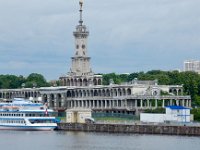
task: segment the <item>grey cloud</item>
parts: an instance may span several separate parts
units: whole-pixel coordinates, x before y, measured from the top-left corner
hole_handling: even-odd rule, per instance
[[[200,12],[199,8],[200,4],[200,0],[108,0],[95,1],[93,0],[85,0],[84,11],[84,23],[88,26],[90,31],[89,44],[89,53],[92,57],[92,66],[96,72],[130,72],[153,69],[161,69],[170,70],[182,67],[182,60],[192,58],[199,59],[200,55],[198,51],[200,46],[200,27],[199,29],[200,20],[199,16]],[[74,52],[74,40],[72,34],[79,18],[78,9],[78,0],[47,0],[43,1],[39,0],[0,0],[0,73],[27,74],[35,71],[42,72],[49,79],[55,79],[62,73],[66,73],[70,66],[70,58]],[[17,65],[8,65],[13,63]],[[2,66],[9,66],[7,68]]]

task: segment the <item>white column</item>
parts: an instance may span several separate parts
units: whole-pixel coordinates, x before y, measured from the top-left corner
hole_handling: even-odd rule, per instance
[[[143,100],[141,98],[140,103],[140,107],[143,108]]]
[[[170,99],[170,104],[172,107],[173,104],[172,99]]]
[[[54,94],[54,106],[56,109],[57,105],[57,94]]]
[[[68,107],[66,106],[65,105],[65,98],[64,94],[61,94],[61,107]],[[67,105],[68,105],[68,104],[67,103]]]
[[[159,107],[158,106],[158,101],[159,100],[155,99],[155,108]]]
[[[70,101],[70,108],[74,107],[72,105],[72,101]]]
[[[51,107],[50,100],[50,95],[48,93],[47,98],[47,104],[50,108]]]
[[[150,108],[149,103],[149,99],[147,99],[147,107]]]
[[[191,100],[189,100],[189,106],[191,109]]]
[[[190,100],[186,100],[186,107],[189,107],[189,102],[188,101]]]
[[[137,108],[137,99],[135,99],[135,108]]]
[[[176,100],[176,105],[179,106],[179,100]]]
[[[163,98],[162,103],[162,108],[165,108],[165,100]]]

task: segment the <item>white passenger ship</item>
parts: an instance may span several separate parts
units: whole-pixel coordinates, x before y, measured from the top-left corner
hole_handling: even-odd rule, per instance
[[[49,109],[47,109],[47,107],[40,103],[33,103],[29,100],[27,100],[20,98],[14,98],[12,102],[13,103],[0,103],[0,130],[48,130],[52,130],[56,128],[57,126],[57,121],[56,119],[53,115],[53,110]]]

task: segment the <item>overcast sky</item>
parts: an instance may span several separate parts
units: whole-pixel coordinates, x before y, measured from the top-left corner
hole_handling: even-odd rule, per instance
[[[83,14],[84,22],[87,25],[90,32],[88,47],[88,53],[92,58],[91,65],[95,73],[108,73],[112,72],[121,73],[127,73],[157,69],[166,70],[183,69],[183,60],[192,59],[196,59],[200,60],[200,0],[84,0],[84,10]],[[79,19],[79,9],[78,0],[0,0],[0,74],[4,74],[27,75],[34,72],[43,74],[49,80],[58,79],[62,74],[66,74],[71,66],[71,58],[74,54],[74,38],[72,32],[74,31]]]

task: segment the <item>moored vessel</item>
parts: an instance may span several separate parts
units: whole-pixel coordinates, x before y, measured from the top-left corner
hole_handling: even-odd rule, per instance
[[[52,109],[48,109],[47,106],[40,103],[33,103],[29,100],[27,100],[20,98],[14,98],[12,102],[13,103],[0,103],[0,130],[43,130],[47,131],[50,130],[54,130],[57,126],[57,120],[54,115],[53,117],[54,112]]]

